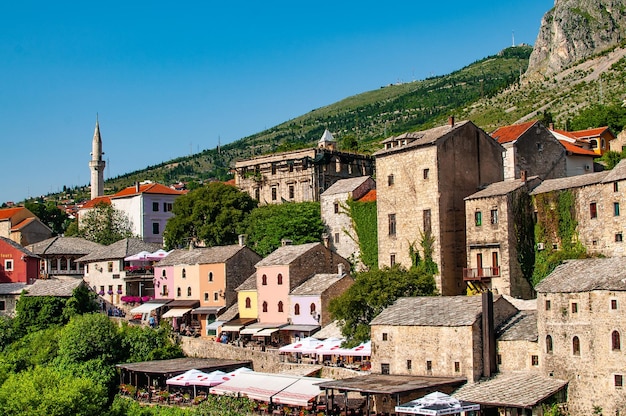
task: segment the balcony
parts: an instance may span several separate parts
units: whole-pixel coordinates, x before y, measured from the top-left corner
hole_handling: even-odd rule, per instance
[[[124,269],[126,272],[126,276],[133,275],[144,275],[153,274],[153,266],[149,265],[145,265],[147,266],[125,266]]]
[[[500,270],[499,265],[495,267],[473,268],[463,268],[463,277],[464,281],[480,281],[489,280],[494,277],[500,277]]]

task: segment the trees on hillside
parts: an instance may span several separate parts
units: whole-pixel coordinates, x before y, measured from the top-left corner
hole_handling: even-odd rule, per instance
[[[233,244],[237,242],[240,226],[247,215],[257,206],[257,202],[246,193],[239,190],[235,187],[218,182],[212,182],[177,198],[173,207],[173,216],[168,222],[164,231],[165,246],[170,249],[187,245],[190,240],[202,242],[207,246],[212,246]]]
[[[40,202],[26,202],[25,207],[38,217],[38,218],[52,230],[55,235],[63,234],[69,223],[69,216],[64,212],[52,201],[44,202],[46,203]]]
[[[100,244],[109,245],[125,238],[129,238],[133,236],[132,229],[132,224],[129,218],[123,212],[116,209],[111,204],[102,203],[98,203],[95,207],[83,214],[79,222],[73,223],[66,232],[65,236],[75,235]]]

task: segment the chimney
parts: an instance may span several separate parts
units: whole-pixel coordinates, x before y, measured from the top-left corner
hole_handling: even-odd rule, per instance
[[[140,191],[140,186],[139,182],[135,182],[135,189],[136,193],[139,193]]]
[[[293,241],[289,239],[282,239],[281,242],[281,246],[283,246],[292,245]]]
[[[338,273],[339,277],[343,277],[345,274],[344,267],[345,267],[343,263],[339,263],[338,266]]]
[[[242,234],[238,235],[238,240],[239,246],[244,247],[246,244],[246,235]]]
[[[330,235],[326,233],[322,234],[322,240],[323,244],[325,247],[330,249]]]
[[[193,240],[190,240],[189,245],[189,251],[191,251],[195,249],[195,245]]]
[[[527,171],[525,170],[521,170],[520,173],[520,178],[523,183],[526,183],[527,181]]]
[[[549,123],[549,130],[553,131],[554,129],[554,123],[550,122],[552,123]]]
[[[488,378],[494,375],[497,371],[497,365],[496,344],[494,322],[493,299],[493,293],[489,290],[482,293],[482,333],[483,355],[483,376]]]
[[[448,121],[448,123],[450,127],[454,127],[455,123],[455,121],[454,116],[449,116]]]

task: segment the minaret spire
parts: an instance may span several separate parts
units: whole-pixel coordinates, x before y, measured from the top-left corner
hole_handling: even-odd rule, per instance
[[[103,154],[102,149],[102,143],[99,125],[98,114],[96,117],[96,122],[92,144],[91,161],[88,163],[91,171],[91,199],[104,195],[104,169],[106,164],[102,157]]]

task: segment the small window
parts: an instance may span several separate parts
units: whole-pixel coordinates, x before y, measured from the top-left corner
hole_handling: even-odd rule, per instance
[[[339,233],[334,233],[334,242],[335,244],[339,244]]]
[[[394,185],[394,175],[392,174],[388,176],[388,186],[390,186]]]
[[[268,313],[268,306],[267,302],[264,301],[262,305],[262,311],[266,313],[267,311]]]
[[[260,198],[260,190],[259,188],[255,188],[254,191],[254,198],[258,201]]]
[[[531,362],[532,366],[538,366],[539,364],[539,356],[537,355],[531,355]]]
[[[315,314],[316,310],[316,305],[315,303],[311,303],[310,306],[310,314],[313,315]]]
[[[271,199],[274,201],[278,200],[277,199],[277,189],[276,187],[272,187],[271,190]]]
[[[187,295],[188,297],[192,296],[192,291],[191,287],[188,287],[187,290]]]
[[[181,297],[182,296],[182,292],[180,287],[178,287],[177,290],[177,297]]]
[[[498,365],[502,365],[502,358],[501,354],[497,354],[497,363]]]
[[[614,383],[615,387],[619,387],[619,388],[623,387],[623,376],[619,374],[615,374],[614,377]]]
[[[173,208],[173,204],[172,203],[164,202],[163,205],[163,211],[166,212],[171,212]]]
[[[491,219],[491,224],[497,224],[498,222],[498,211],[497,209],[493,209],[491,210],[491,214],[490,221]]]
[[[163,296],[167,296],[169,293],[167,285],[163,285],[162,290],[162,294]]]
[[[573,314],[578,313],[578,304],[576,302],[572,302],[571,307],[571,313]]]
[[[213,273],[211,272],[209,272],[208,276],[208,280],[209,282],[213,282]]]
[[[154,222],[152,225],[152,230],[153,234],[158,235],[160,232],[160,224],[158,222]]]
[[[0,300],[0,311],[2,311],[6,310],[6,305],[4,300]]]
[[[162,271],[162,278],[166,278],[166,271],[164,268]]]
[[[424,169],[423,170],[423,179],[428,179],[429,177],[429,170],[430,169],[426,168]]]
[[[278,285],[282,285],[283,283],[283,278],[282,274],[279,273],[277,276],[277,283]]]
[[[428,234],[431,233],[431,210],[429,209],[425,209],[427,210],[423,210],[423,229],[424,233]]]
[[[109,273],[112,273],[113,271],[113,262],[108,262],[107,265],[107,269]]]
[[[614,192],[618,192],[619,190],[618,182],[614,182],[613,184],[613,188]]]
[[[475,225],[477,226],[481,226],[482,224],[482,215],[481,211],[476,211],[475,214]]]
[[[294,315],[300,315],[300,306],[297,302],[294,306]]]
[[[547,335],[546,338],[546,353],[551,354],[553,351],[553,343],[551,335]]]
[[[591,202],[593,203],[590,203],[590,218],[593,219],[597,218],[597,205],[595,202]]]
[[[336,202],[334,204],[334,213],[337,214],[339,213],[339,204],[340,203]]]
[[[623,235],[620,231],[620,233],[616,233],[615,236],[615,242],[623,242]]]
[[[613,310],[617,310],[618,308],[618,306],[617,299],[611,299],[611,309]]]
[[[152,211],[157,212],[159,211],[159,203],[157,202],[153,202],[152,205]]]
[[[430,372],[431,370],[432,372],[432,361],[428,360],[426,362],[426,371]]]
[[[572,351],[573,355],[578,356],[580,356],[580,341],[578,337],[576,336],[574,336],[572,340]]]
[[[278,303],[278,312],[283,312],[283,303],[284,302],[280,301]]]
[[[289,185],[288,190],[289,199],[294,199],[295,197],[295,190],[294,185]]]
[[[5,260],[5,265],[4,267],[6,271],[12,271],[13,269],[13,260],[7,260],[9,259]]]
[[[459,373],[460,371],[460,362],[456,361],[454,363],[454,371],[455,373]]]
[[[381,363],[381,374],[386,375],[390,374],[390,365],[387,363]]]
[[[276,166],[276,165],[272,163],[271,168],[271,172],[274,176],[275,175],[277,171]]]
[[[216,303],[219,299],[219,292],[214,292],[214,301],[216,301]]]
[[[393,267],[396,263],[396,255],[394,254],[390,254],[390,266]]]
[[[210,293],[206,292],[204,294],[204,299],[205,301],[209,301],[209,294]]]
[[[412,359],[411,361],[410,359],[406,361],[406,364],[407,370],[411,370],[412,368]]]
[[[615,202],[613,203],[614,211],[614,216],[620,216],[620,206],[619,202]]]
[[[545,303],[545,310],[547,311],[551,310],[551,302],[550,300],[546,300]]]
[[[264,273],[262,276],[262,285],[267,285],[267,277]]]
[[[617,351],[621,350],[621,346],[620,333],[617,331],[613,331],[611,335],[611,341],[612,349],[613,351]]]
[[[396,234],[396,214],[388,214],[389,237],[390,236],[395,236]]]
[[[251,307],[251,299],[250,297],[246,297],[245,302],[245,307],[246,309],[250,309]]]
[[[382,341],[388,341],[388,333],[382,333]]]
[[[186,269],[183,268],[182,271],[182,278],[186,278]]]

